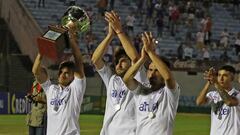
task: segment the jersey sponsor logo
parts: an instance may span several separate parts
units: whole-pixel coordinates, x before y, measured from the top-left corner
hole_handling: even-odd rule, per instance
[[[125,90],[121,90],[119,93],[117,90],[112,90],[111,92],[111,96],[114,98],[120,98],[120,99],[124,97],[125,95],[126,97],[126,91]]]
[[[158,103],[153,103],[152,105],[145,101],[146,102],[141,103],[139,106],[139,111],[150,112],[150,111],[153,112],[156,110],[157,110],[158,106]]]
[[[220,107],[219,114],[220,115],[228,115],[230,112],[230,108],[229,107],[225,108],[223,106],[221,109]]]
[[[51,99],[50,103],[51,105],[55,105],[59,106],[63,104],[64,98],[60,99],[54,98],[55,99]]]

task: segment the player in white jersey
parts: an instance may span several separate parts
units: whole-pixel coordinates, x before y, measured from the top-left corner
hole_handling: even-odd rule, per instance
[[[234,78],[235,70],[232,66],[228,65],[224,65],[226,66],[222,66],[216,73],[215,69],[211,68],[207,71],[205,71],[204,75],[204,79],[208,80],[207,81],[204,87],[197,98],[196,103],[197,105],[210,104],[211,106],[211,128],[210,135],[240,135],[240,92],[234,88],[232,83],[233,83]],[[217,89],[213,91],[209,91],[209,90],[212,85]]]
[[[80,111],[84,93],[85,93],[86,81],[83,66],[83,62],[81,53],[79,48],[75,31],[76,26],[71,24],[69,27],[70,46],[75,60],[75,63],[71,61],[66,61],[60,64],[59,68],[58,79],[58,85],[52,84],[47,74],[43,69],[41,65],[42,56],[39,54],[36,59],[33,66],[32,71],[38,82],[40,83],[46,94],[47,100],[47,135],[80,135],[80,131],[78,119],[79,119]]]
[[[171,135],[173,131],[173,123],[176,115],[180,91],[179,87],[174,78],[171,72],[168,67],[169,63],[165,60],[158,57],[154,50],[154,40],[151,33],[146,33],[146,32],[142,35],[142,39],[144,46],[142,49],[141,58],[132,66],[128,70],[123,79],[127,87],[131,90],[133,90],[136,107],[137,125],[136,135]],[[141,66],[145,63],[147,56],[149,57],[152,62],[149,66],[147,72],[147,78],[150,84],[143,84],[134,79],[135,75]]]
[[[136,121],[134,107],[135,105],[133,99],[133,94],[129,92],[129,91],[123,82],[122,79],[127,70],[131,65],[131,63],[136,61],[138,56],[137,52],[131,43],[128,38],[122,30],[121,24],[119,18],[116,13],[112,11],[105,14],[105,19],[109,22],[108,33],[105,38],[96,49],[92,56],[92,60],[106,87],[107,91],[106,107],[102,129],[100,135],[135,135],[136,127]],[[115,34],[116,34],[121,42],[124,49],[125,50],[121,49],[116,52],[115,53],[114,63],[115,73],[113,73],[108,65],[106,65],[102,59],[109,45]]]

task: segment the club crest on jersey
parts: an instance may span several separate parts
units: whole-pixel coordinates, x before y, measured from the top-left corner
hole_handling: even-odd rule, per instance
[[[149,102],[148,104],[146,101],[144,102],[143,103],[139,105],[139,111],[143,111],[150,112],[150,111],[155,112],[153,111],[157,110],[158,106],[158,103],[154,103],[151,108],[150,104],[149,106]]]

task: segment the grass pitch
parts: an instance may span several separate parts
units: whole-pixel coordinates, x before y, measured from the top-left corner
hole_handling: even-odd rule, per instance
[[[176,118],[175,120],[174,131],[174,135],[209,135],[210,129],[210,115],[200,114],[196,114],[178,113]],[[25,115],[0,115],[0,135],[27,135],[28,133],[28,129],[25,123]],[[81,135],[99,135],[100,130],[102,125],[103,116],[101,115],[88,115],[82,114],[84,115],[80,115],[80,121],[79,119],[81,131]]]

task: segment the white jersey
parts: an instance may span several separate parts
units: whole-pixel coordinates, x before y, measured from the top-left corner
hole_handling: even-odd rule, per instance
[[[139,91],[135,92],[134,91],[135,95],[134,97],[136,106],[137,118],[137,129],[136,134],[139,135],[172,135],[173,131],[173,125],[177,110],[180,93],[180,89],[177,83],[176,88],[177,89],[171,90],[166,86],[157,91],[151,93],[147,95],[140,94]]]
[[[130,92],[123,82],[121,77],[112,74],[111,69],[107,66],[104,65],[104,67],[98,71],[106,87],[107,91],[106,107],[102,129],[100,135],[135,135],[136,128],[135,107],[133,96],[133,93]]]
[[[206,95],[209,100],[209,102],[212,106],[211,115],[211,128],[210,135],[240,135],[240,104],[238,106],[231,106],[233,107],[228,106],[225,104],[217,91],[211,91]],[[234,88],[232,90],[228,92],[228,94],[237,98],[239,102],[240,103],[240,92]],[[218,107],[217,111],[214,111],[216,107],[217,103],[219,107]]]
[[[80,130],[78,121],[82,102],[84,93],[85,93],[86,83],[86,78],[80,79],[79,79],[75,77],[71,84],[64,88],[63,89],[58,85],[51,84],[50,80],[47,81],[42,84],[41,85],[44,90],[46,94],[47,100],[47,135],[80,135]]]

